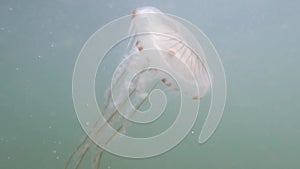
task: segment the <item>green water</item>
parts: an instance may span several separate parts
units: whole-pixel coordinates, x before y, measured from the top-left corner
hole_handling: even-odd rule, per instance
[[[263,0],[245,1],[233,0],[229,1],[215,0],[172,1],[168,0],[164,1],[94,1],[64,0],[42,1],[37,0],[19,1],[15,0],[7,1],[1,0],[0,5],[0,147],[0,169],[17,169],[21,168],[32,169],[56,169],[63,168],[69,155],[79,143],[84,134],[77,119],[73,106],[71,90],[73,69],[78,53],[89,36],[106,23],[126,14],[137,7],[147,5],[154,6],[164,11],[187,19],[202,29],[214,44],[220,55],[226,72],[228,89],[225,112],[219,127],[211,139],[203,145],[198,145],[197,140],[205,114],[200,115],[194,128],[194,134],[189,134],[187,138],[176,147],[160,156],[144,159],[130,159],[116,156],[109,153],[105,153],[102,160],[101,168],[122,169],[154,168],[171,169],[180,169],[184,168],[197,169],[203,168],[208,169],[251,169],[255,168],[268,169],[298,169],[300,165],[299,159],[300,155],[300,106],[299,102],[300,92],[299,88],[300,84],[300,50],[299,46],[300,34],[300,3],[296,1]]]

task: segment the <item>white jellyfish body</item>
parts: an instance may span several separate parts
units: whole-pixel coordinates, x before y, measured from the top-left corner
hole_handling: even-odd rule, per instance
[[[176,90],[192,99],[199,99],[206,95],[211,87],[211,82],[209,74],[209,70],[205,55],[200,44],[190,31],[181,23],[153,7],[143,7],[133,11],[131,15],[131,25],[129,35],[131,38],[128,45],[129,52],[116,70],[106,98],[103,114],[106,119],[105,124],[101,123],[97,120],[91,133],[97,141],[103,139],[103,131],[110,125],[115,126],[117,132],[124,132],[128,122],[126,119],[134,116],[141,105],[148,99],[149,95],[158,83],[162,83],[172,89]],[[65,168],[72,168],[77,169],[86,155],[88,151],[92,146],[96,146],[97,154],[95,157],[94,166],[95,169],[99,168],[103,150],[97,146],[87,136],[70,157]],[[107,137],[104,143],[108,144],[114,139],[115,133]],[[166,71],[163,73],[158,69],[153,68],[147,69],[150,66],[155,66]],[[170,76],[165,75],[170,72]],[[138,73],[137,70],[143,70]]]

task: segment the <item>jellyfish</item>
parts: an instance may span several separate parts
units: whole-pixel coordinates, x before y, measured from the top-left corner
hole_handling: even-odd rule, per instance
[[[107,90],[107,94],[104,105],[103,112],[106,121],[103,125],[98,118],[94,124],[91,133],[93,137],[100,140],[103,136],[103,131],[110,125],[117,129],[115,132],[108,136],[104,144],[106,145],[115,139],[116,132],[124,133],[130,122],[127,118],[134,117],[139,109],[149,97],[150,93],[160,84],[164,85],[169,90],[179,92],[193,100],[198,100],[205,96],[209,91],[211,87],[211,83],[210,76],[205,54],[200,44],[191,31],[178,21],[162,12],[158,9],[153,7],[142,7],[132,11],[131,18],[131,24],[129,30],[129,35],[128,52],[121,62],[114,74],[112,80],[111,85]],[[95,151],[93,163],[94,169],[99,169],[103,153],[103,149],[86,135],[76,149],[70,156],[66,164],[66,168],[78,169],[90,150]],[[163,72],[158,68],[164,68]],[[171,76],[167,75],[169,72]],[[181,84],[179,87],[178,82]]]

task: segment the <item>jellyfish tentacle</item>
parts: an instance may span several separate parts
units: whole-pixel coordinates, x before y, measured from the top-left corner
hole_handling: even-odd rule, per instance
[[[80,145],[78,145],[76,149],[70,156],[67,161],[65,168],[66,169],[70,167],[72,160],[75,161],[76,161],[76,155],[78,155],[78,160],[76,164],[75,165],[75,169],[77,169],[81,163],[84,157],[88,150],[91,146],[92,142],[91,141],[88,137],[89,136],[85,136],[85,137]]]
[[[92,145],[92,140],[86,135],[81,143],[77,146],[76,150],[72,152],[72,153],[68,159],[66,164],[65,169],[69,168],[71,164],[72,160],[76,161],[76,155],[80,156],[79,157],[78,161],[75,165],[75,169],[77,169],[81,163],[89,149]],[[109,112],[108,109],[109,105],[113,103],[111,102],[112,94],[111,90],[115,88],[120,82],[121,80],[127,74],[124,72],[122,72],[116,79],[115,83],[112,86],[112,88],[109,92],[107,96],[106,103],[104,107],[103,115],[105,115]],[[116,109],[108,118],[108,120],[98,129],[96,133],[98,138],[99,135],[98,135],[105,126],[110,123],[117,114],[118,113]],[[103,152],[103,150],[99,147],[97,159],[99,159],[95,161],[98,163],[94,166],[100,166],[100,162]],[[97,125],[100,122],[101,118],[102,117],[99,117],[93,126],[93,129],[96,129]],[[129,96],[130,96],[135,92],[136,88],[136,86],[130,91]],[[125,104],[125,103],[128,99],[127,97],[121,104]]]
[[[100,168],[100,164],[103,153],[103,151],[101,147],[97,146],[96,145],[97,153],[97,154],[94,160],[94,169],[99,169]]]
[[[113,119],[118,113],[118,109],[116,107],[116,110],[109,116],[104,124],[102,124],[102,126],[98,129],[96,133],[96,137],[98,137],[100,133]],[[122,105],[123,105],[128,101],[130,96],[135,92],[136,88],[135,88],[129,93],[129,97],[125,97],[127,98],[123,101],[122,100]]]
[[[65,169],[67,169],[71,163],[71,161],[74,157],[76,154],[77,153],[79,152],[83,145],[85,145],[86,141],[87,143],[88,137],[87,135],[86,135],[83,140],[76,148],[76,151],[75,149],[69,157],[66,164]]]
[[[102,130],[109,124],[113,121],[114,117],[115,117],[117,116],[119,112],[117,108],[116,109],[112,114],[111,114],[103,125],[98,129],[96,133],[96,137],[98,137],[101,133]],[[122,105],[123,105],[129,100],[130,96],[132,96],[136,91],[136,87],[129,93],[129,97],[125,97],[127,98],[123,100],[125,101],[122,101]]]
[[[74,160],[76,154],[80,154],[80,156],[85,155],[81,153],[85,153],[88,151],[84,151],[80,150],[83,149],[86,144],[89,144],[88,141],[91,141],[88,136],[89,135],[86,135],[83,140],[76,148],[69,157],[66,164],[65,169],[67,169],[70,165],[72,160]],[[105,114],[103,115],[107,114],[107,111],[106,111],[109,105],[110,100],[111,96],[111,89],[109,92],[106,100],[107,100],[105,105],[103,113]],[[101,118],[99,118],[94,124],[93,129],[95,129],[97,125],[100,121]],[[121,77],[119,77],[118,79],[117,77],[117,82],[118,82]],[[123,74],[122,72],[121,76]],[[114,84],[113,88],[115,86]],[[82,159],[81,160],[82,162]]]
[[[116,107],[112,114],[108,117],[105,123],[100,126],[100,127],[96,132],[96,137],[98,137],[100,133],[114,118],[119,113],[117,108]],[[137,84],[140,78],[140,76],[139,76],[136,83],[135,83],[133,88],[131,89],[130,89],[128,97],[123,98],[119,106],[124,106],[125,103],[128,102],[129,98],[136,93],[136,92],[138,85],[139,84]],[[109,92],[109,98],[107,99],[111,100],[112,94],[112,92],[111,91],[115,88],[112,88]],[[114,104],[114,102],[110,102],[107,104]],[[99,122],[101,118],[99,118],[98,120]],[[113,85],[113,86],[114,87],[116,84]],[[121,78],[120,76],[119,78]],[[106,107],[108,107],[107,105]]]
[[[153,89],[157,86],[160,81],[161,80],[157,80],[157,81],[150,89],[147,93],[146,97],[143,97],[145,98],[141,100],[129,115],[128,117],[131,118],[134,116],[137,111],[144,103],[148,98],[149,95]],[[118,132],[125,128],[125,127],[129,122],[129,120],[125,120],[122,124],[112,135],[106,142],[105,145],[107,145],[111,142]]]
[[[75,164],[75,169],[78,169],[80,165],[81,164],[83,159],[84,159],[85,156],[91,146],[89,145],[85,147],[84,151],[80,154],[79,159],[76,165]]]
[[[111,88],[111,90],[109,90],[107,95],[106,102],[104,106],[103,112],[103,116],[104,116],[109,112],[107,111],[109,104],[110,106],[111,101],[110,103],[112,97],[112,93],[111,91],[115,89],[115,87],[119,84],[120,80],[124,77],[126,71],[122,71],[122,72],[118,77],[117,75],[116,80],[113,84]],[[96,122],[94,124],[93,128],[95,128],[100,121],[101,120],[101,116],[100,118],[98,118]]]

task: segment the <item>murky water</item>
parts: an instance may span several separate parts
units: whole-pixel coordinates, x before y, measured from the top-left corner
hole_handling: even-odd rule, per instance
[[[300,38],[300,24],[298,18],[300,14],[300,3],[293,1],[282,1],[258,0],[245,2],[236,0],[228,1],[196,1],[150,1],[146,2],[123,0],[125,1],[96,1],[62,0],[46,1],[31,0],[27,1],[0,1],[0,8],[0,121],[0,168],[7,169],[29,168],[34,169],[54,169],[63,168],[69,155],[80,142],[84,134],[76,117],[73,106],[71,89],[73,68],[80,49],[91,34],[108,22],[121,16],[128,14],[137,7],[147,5],[155,6],[163,11],[185,18],[193,23],[203,30],[214,44],[220,55],[226,72],[228,89],[226,108],[220,125],[213,137],[207,143],[200,145],[196,142],[206,114],[201,114],[193,130],[185,140],[172,150],[159,156],[145,159],[130,159],[116,156],[109,153],[104,153],[101,168],[121,169],[142,168],[146,169],[155,168],[173,169],[190,168],[196,169],[201,168],[217,169],[222,168],[232,168],[297,169],[300,165],[299,159],[300,153],[300,107],[298,103],[300,95],[299,62],[300,49],[298,42]],[[204,100],[204,108],[208,102]]]

